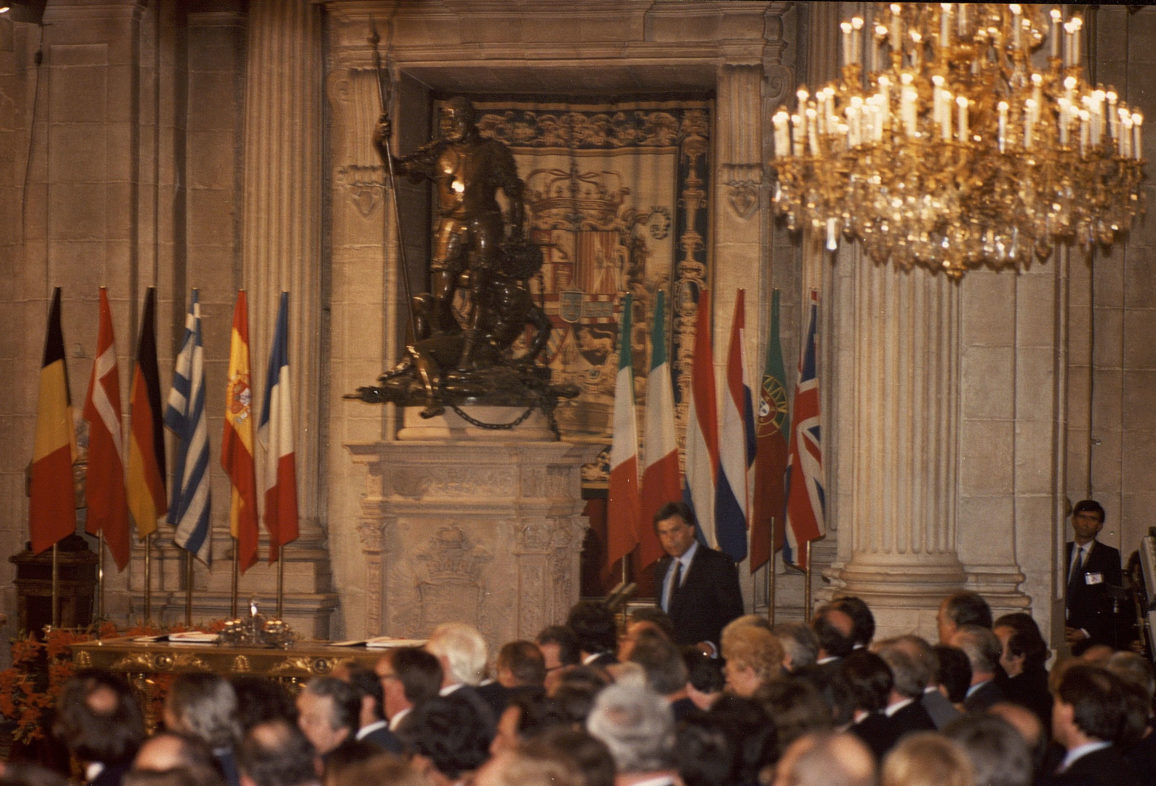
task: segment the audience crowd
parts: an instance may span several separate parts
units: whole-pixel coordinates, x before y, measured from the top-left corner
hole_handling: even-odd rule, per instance
[[[778,786],[933,786],[1065,784],[1156,784],[1152,663],[1137,653],[1097,647],[1055,660],[1031,615],[1016,612],[993,619],[989,604],[976,593],[959,592],[943,600],[938,613],[938,643],[911,634],[878,640],[871,609],[859,598],[843,597],[816,610],[812,623],[786,622],[772,627],[758,615],[739,617],[722,630],[718,657],[695,645],[677,646],[669,618],[651,607],[621,618],[597,602],[577,603],[565,624],[546,627],[534,641],[509,641],[491,658],[477,629],[457,621],[437,626],[423,648],[389,649],[372,668],[352,661],[299,687],[251,676],[180,675],[168,690],[158,729],[150,736],[134,690],[118,675],[89,669],[75,674],[62,693],[51,732],[76,763],[71,779],[100,786],[437,786],[456,783],[480,786],[713,786],[767,784]],[[0,785],[61,786],[67,777],[34,763],[11,761],[0,772]]]

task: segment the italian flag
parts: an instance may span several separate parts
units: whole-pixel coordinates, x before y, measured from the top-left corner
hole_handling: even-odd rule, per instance
[[[639,541],[638,525],[640,514],[638,443],[634,401],[631,338],[632,295],[626,294],[623,303],[623,313],[619,336],[619,362],[616,380],[613,428],[609,474],[607,556],[611,565],[630,553]]]

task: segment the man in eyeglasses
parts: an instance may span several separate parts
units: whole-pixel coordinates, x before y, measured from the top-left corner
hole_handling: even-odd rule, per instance
[[[1067,543],[1065,548],[1066,580],[1066,615],[1065,638],[1074,654],[1079,654],[1095,643],[1117,647],[1113,593],[1118,592],[1122,582],[1121,557],[1117,549],[1099,542],[1096,538],[1103,527],[1105,516],[1103,507],[1095,500],[1083,500],[1076,503],[1072,511],[1073,541]]]

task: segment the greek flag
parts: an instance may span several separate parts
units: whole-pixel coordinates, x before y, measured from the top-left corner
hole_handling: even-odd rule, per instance
[[[209,468],[209,443],[204,408],[205,385],[204,376],[204,357],[201,330],[201,317],[197,290],[193,288],[184,337],[177,359],[164,417],[165,424],[177,437],[179,442],[175,457],[174,477],[167,521],[176,526],[175,542],[206,564],[211,564],[210,514],[211,504]]]

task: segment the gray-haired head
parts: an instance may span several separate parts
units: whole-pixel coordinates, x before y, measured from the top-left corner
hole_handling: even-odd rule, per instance
[[[608,747],[620,774],[658,771],[668,769],[673,765],[673,750],[675,731],[673,716],[668,702],[652,690],[642,685],[628,683],[611,685],[600,692],[587,721],[587,728],[591,735],[600,740]]]
[[[432,633],[425,647],[427,651],[442,659],[452,681],[476,686],[483,678],[488,655],[486,641],[474,626],[459,622],[447,622],[437,626]]]

